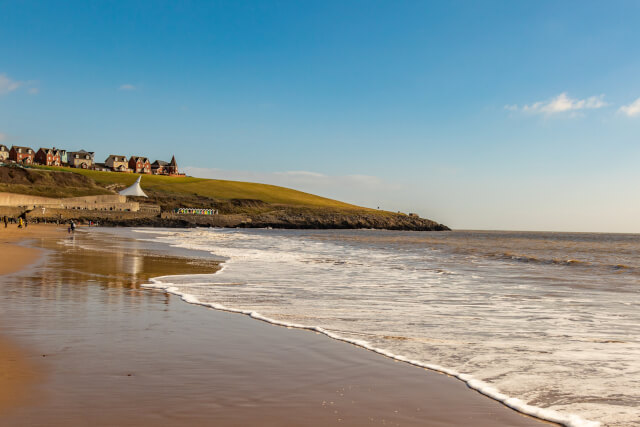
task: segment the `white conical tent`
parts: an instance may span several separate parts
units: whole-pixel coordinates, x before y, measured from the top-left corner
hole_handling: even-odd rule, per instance
[[[131,196],[135,196],[148,197],[141,188],[140,183],[141,179],[141,175],[135,182],[134,184],[127,188],[119,192],[120,195]]]

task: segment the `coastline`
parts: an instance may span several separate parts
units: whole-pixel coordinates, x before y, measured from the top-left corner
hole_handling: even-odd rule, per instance
[[[7,420],[38,425],[47,417],[47,425],[80,425],[88,421],[98,425],[196,425],[211,418],[226,426],[260,422],[275,425],[296,425],[296,420],[305,419],[312,425],[342,422],[351,425],[386,423],[408,425],[540,425],[544,422],[520,414],[469,389],[458,380],[403,363],[397,363],[368,351],[304,331],[276,327],[241,316],[187,304],[165,293],[140,289],[139,285],[151,277],[172,273],[210,273],[218,267],[213,262],[202,259],[195,261],[150,253],[147,249],[116,244],[110,236],[106,252],[99,237],[81,234],[66,239],[63,246],[45,238],[35,241],[35,246],[53,250],[40,267],[3,281],[2,292],[21,284],[18,296],[12,295],[9,318],[20,323],[19,329],[10,324],[1,331],[25,346],[32,356],[38,353],[52,355],[47,360],[48,374],[39,387],[50,394],[48,398],[11,411]],[[27,302],[36,307],[41,318],[34,320]],[[81,329],[77,324],[79,317],[83,320]]]

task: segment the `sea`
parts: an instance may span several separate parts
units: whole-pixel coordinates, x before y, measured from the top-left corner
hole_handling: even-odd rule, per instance
[[[248,315],[259,321],[319,332],[331,338],[351,343],[400,361],[442,372],[467,383],[469,387],[521,412],[568,426],[640,426],[640,234],[611,234],[480,231],[416,232],[370,230],[325,230],[213,229],[177,230],[135,229],[135,238],[164,246],[204,251],[223,261],[222,269],[214,274],[155,277],[147,286],[179,295],[187,302]]]

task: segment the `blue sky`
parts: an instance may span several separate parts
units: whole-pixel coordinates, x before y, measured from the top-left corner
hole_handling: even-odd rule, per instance
[[[602,2],[510,2],[346,1],[106,2],[0,1],[0,143],[95,150],[99,159],[111,153],[169,159],[173,153],[192,175],[258,181],[284,185],[372,207],[415,212],[459,228],[640,232],[640,203],[635,193],[640,177],[640,51],[640,3],[634,1]]]

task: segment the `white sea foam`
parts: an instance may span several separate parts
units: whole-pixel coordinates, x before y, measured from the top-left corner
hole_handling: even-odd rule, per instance
[[[575,414],[562,414],[556,411],[537,407],[527,404],[519,399],[507,396],[485,382],[475,379],[470,375],[460,373],[452,369],[407,358],[389,351],[371,346],[367,341],[346,338],[317,326],[312,326],[275,320],[254,311],[230,308],[220,304],[202,302],[194,295],[180,292],[178,287],[173,286],[173,283],[161,282],[159,278],[152,278],[151,283],[143,285],[143,287],[160,289],[171,294],[179,296],[184,301],[188,303],[207,307],[218,310],[246,315],[255,319],[279,326],[308,330],[323,334],[330,338],[352,344],[393,359],[448,375],[456,378],[464,382],[471,388],[519,412],[570,427],[595,427],[600,426],[599,422],[585,420]]]
[[[158,241],[184,248],[204,250],[227,259],[221,272],[213,275],[168,276],[153,279],[148,286],[178,295],[187,302],[241,314],[280,326],[311,330],[401,361],[456,377],[475,390],[520,412],[568,426],[631,425],[638,423],[637,392],[640,345],[630,332],[638,325],[631,312],[608,311],[608,306],[625,307],[618,299],[629,300],[629,295],[618,296],[588,291],[577,292],[564,282],[567,267],[549,266],[539,273],[526,264],[506,267],[473,254],[475,262],[461,265],[461,258],[441,248],[434,250],[423,244],[376,244],[357,233],[283,232],[256,230],[194,230],[177,232],[155,233]],[[626,336],[609,336],[614,329]],[[586,276],[578,274],[580,286]],[[559,281],[550,287],[546,282]]]

